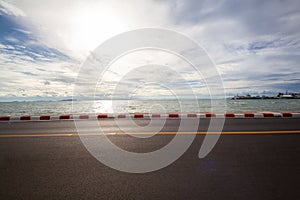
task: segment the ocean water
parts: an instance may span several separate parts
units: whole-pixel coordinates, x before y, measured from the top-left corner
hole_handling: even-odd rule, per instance
[[[257,112],[282,112],[287,111],[300,112],[300,99],[292,99],[246,100],[234,100],[228,99],[226,102],[226,109],[220,100],[199,100],[195,101],[185,100],[179,102],[175,100],[162,100],[158,101],[154,100],[149,101],[141,100],[116,100],[112,101],[108,100],[86,101],[51,101],[29,102],[0,102],[0,115],[14,115],[18,116],[21,115],[62,114],[96,113],[188,113],[211,112]]]

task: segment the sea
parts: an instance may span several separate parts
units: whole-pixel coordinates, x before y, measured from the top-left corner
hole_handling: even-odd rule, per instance
[[[80,114],[87,113],[85,114],[102,113],[202,113],[209,112],[222,113],[226,112],[233,113],[258,112],[300,112],[300,99],[259,99],[237,100],[227,99],[227,101],[202,99],[200,100],[183,100],[179,101],[175,100],[106,100],[84,101],[42,101],[20,102],[0,102],[0,116],[4,116],[8,115],[12,116],[31,115],[45,115],[74,114]]]

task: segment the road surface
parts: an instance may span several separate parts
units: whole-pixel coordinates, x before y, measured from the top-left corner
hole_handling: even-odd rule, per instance
[[[198,134],[189,149],[176,161],[167,167],[157,171],[143,174],[133,174],[117,171],[102,164],[90,155],[77,135],[74,121],[39,122],[16,122],[12,123],[0,122],[0,199],[300,199],[299,187],[300,183],[300,126],[299,119],[265,118],[263,119],[227,119],[224,128],[224,132],[235,132],[239,134],[223,134],[214,148],[209,155],[202,159],[198,158],[199,149],[205,135]],[[136,138],[124,134],[108,135],[109,139],[122,148],[135,152],[146,152],[158,149],[168,143],[175,136],[169,133],[177,131],[179,119],[169,119],[159,134],[147,139]],[[121,133],[114,120],[100,120],[101,126],[106,133]],[[98,130],[90,120],[82,121],[87,133],[93,133]],[[210,119],[202,119],[198,129],[199,133],[206,131]],[[149,121],[142,119],[134,121],[141,126],[147,125]],[[120,119],[119,123],[126,127],[128,121]],[[137,134],[144,129],[139,130],[131,129]],[[260,134],[252,134],[248,132],[256,132]],[[188,126],[185,131],[189,131]]]

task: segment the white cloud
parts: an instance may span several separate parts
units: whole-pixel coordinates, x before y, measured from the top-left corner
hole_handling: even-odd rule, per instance
[[[2,11],[4,14],[11,15],[19,17],[23,17],[26,16],[26,15],[23,10],[19,8],[14,5],[3,0],[0,0],[0,16]]]
[[[300,87],[300,81],[296,79],[300,72],[300,58],[299,54],[300,44],[300,12],[299,1],[266,1],[262,2],[258,0],[244,2],[222,1],[199,1],[195,0],[187,1],[143,1],[133,0],[124,2],[116,1],[95,1],[89,0],[85,1],[75,0],[60,1],[56,0],[30,1],[26,0],[12,0],[8,3],[1,0],[2,12],[16,16],[26,16],[22,22],[26,24],[29,30],[23,30],[28,34],[32,34],[38,37],[38,41],[30,41],[28,43],[41,42],[68,55],[82,62],[91,51],[105,40],[123,32],[139,28],[152,27],[165,28],[177,31],[189,36],[198,42],[207,52],[217,67],[223,77],[227,93],[233,94],[239,91],[246,92],[260,92],[264,90],[276,92],[284,87],[295,88]],[[6,64],[12,62],[7,68],[3,68],[3,71],[17,75],[16,72],[10,72],[12,65],[23,70],[21,64],[29,65],[28,71],[41,75],[44,81],[39,81],[36,88],[47,86],[47,95],[54,91],[64,93],[59,87],[64,88],[63,78],[56,76],[62,72],[70,83],[70,78],[74,76],[79,66],[75,64],[68,64],[77,69],[73,70],[68,66],[67,62],[55,61],[37,54],[31,54],[40,58],[34,67],[28,55],[20,55],[12,46],[0,44],[0,48],[7,53],[2,55]],[[184,78],[192,83],[195,93],[206,94],[200,83],[195,83],[197,76],[184,70],[184,64],[173,58],[169,58],[165,54],[161,59],[156,53],[151,53],[149,57],[138,55],[144,59],[134,59],[126,61],[127,65],[132,64],[140,65],[147,61],[156,59],[157,64],[176,66],[177,70],[181,71]],[[107,94],[112,88],[118,74],[124,73],[129,69],[120,65],[106,74]],[[44,72],[36,70],[40,64],[50,67],[46,69],[50,78],[46,79]],[[26,79],[26,75],[18,74],[19,80]],[[159,94],[163,95],[163,89],[159,89]],[[153,95],[148,87],[147,93]],[[45,81],[49,81],[49,85],[44,85]],[[6,38],[11,41],[15,38]],[[37,76],[30,78],[36,80]],[[13,53],[16,57],[12,60]],[[9,86],[13,88],[13,84]]]
[[[62,98],[72,96],[73,88],[73,82],[76,77],[79,65],[65,61],[47,62],[35,62],[32,58],[28,56],[23,54],[19,54],[18,56],[12,57],[12,55],[16,55],[16,53],[10,51],[5,53],[1,53],[0,56],[1,63],[0,64],[1,71],[0,76],[1,83],[0,84],[1,91],[0,92],[0,97],[8,99],[15,99],[18,97],[23,97],[30,98],[39,96],[42,97],[58,97]],[[55,96],[52,95],[55,93]]]
[[[65,1],[53,0],[36,1],[12,0],[12,2],[27,13],[28,26],[46,44],[51,47],[58,49],[67,54],[81,60],[85,58],[89,52],[106,40],[117,34],[137,28],[153,26],[158,27],[169,23],[168,14],[168,6],[165,2],[141,1],[132,0],[122,4],[118,1],[111,1],[107,0],[101,1],[89,1],[69,0]]]

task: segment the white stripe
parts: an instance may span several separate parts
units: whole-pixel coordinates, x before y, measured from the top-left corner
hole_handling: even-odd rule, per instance
[[[109,113],[107,115],[108,118],[116,118],[117,116],[117,114]]]
[[[261,113],[254,113],[254,118],[263,118],[265,116]]]
[[[59,116],[50,116],[50,120],[59,120]]]
[[[282,113],[273,113],[274,117],[283,117]]]
[[[92,114],[93,115],[89,115],[89,119],[94,120],[98,119],[98,115]]]
[[[179,114],[179,116],[178,114],[179,118],[188,118],[187,115],[188,114]]]
[[[80,117],[80,115],[70,115],[70,119],[78,120]]]
[[[120,114],[115,113],[117,114],[113,114],[113,113],[108,115],[113,118],[118,118],[118,115]]]
[[[223,114],[216,114],[216,118],[225,118],[225,115]]]
[[[19,121],[20,120],[20,116],[11,116],[10,119],[12,121]]]
[[[152,118],[152,115],[150,114],[143,114],[143,118]]]
[[[39,121],[40,120],[40,116],[31,116],[30,120],[33,121]]]
[[[162,114],[160,114],[160,118],[169,118],[169,115],[164,113]]]
[[[234,114],[234,117],[237,118],[245,118],[245,114]]]
[[[131,114],[125,114],[125,118],[132,118],[133,115]]]
[[[300,117],[300,113],[292,113],[292,117],[296,117],[299,118]]]
[[[206,118],[206,114],[204,114],[200,113],[202,114],[197,114],[197,118]]]

